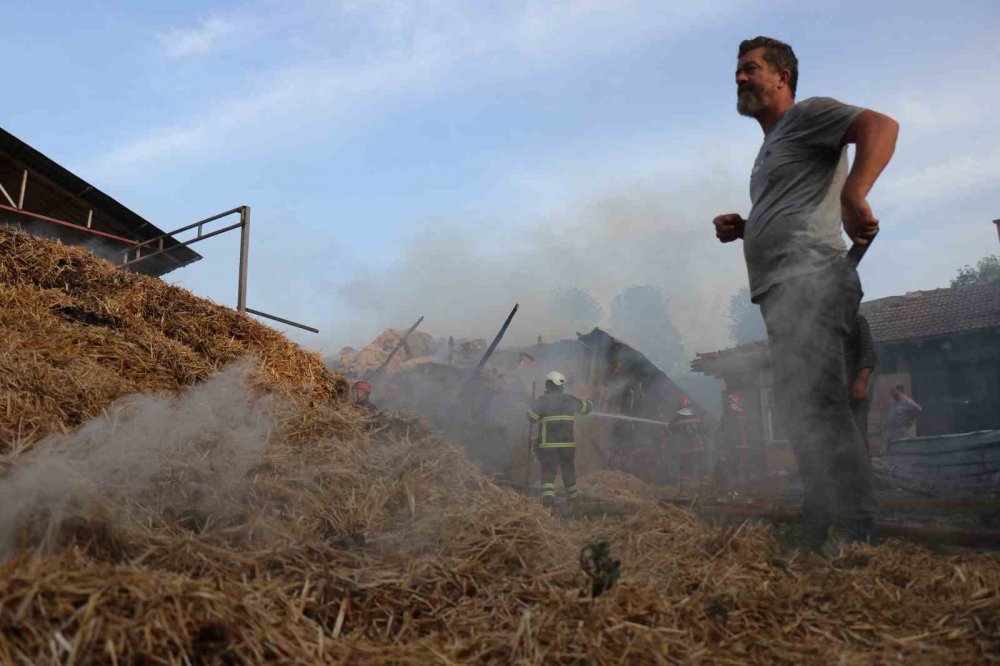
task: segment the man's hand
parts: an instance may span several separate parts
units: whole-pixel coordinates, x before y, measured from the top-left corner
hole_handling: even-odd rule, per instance
[[[867,245],[870,241],[879,232],[879,221],[874,215],[865,197],[859,194],[852,193],[845,189],[841,197],[842,219],[845,231],[854,243],[861,245]]]
[[[856,401],[862,401],[869,398],[868,381],[859,379],[853,382],[850,391],[850,399]]]
[[[744,233],[745,220],[738,214],[733,213],[716,216],[713,221],[716,231],[716,236],[721,242],[726,243],[734,241],[743,237]]]

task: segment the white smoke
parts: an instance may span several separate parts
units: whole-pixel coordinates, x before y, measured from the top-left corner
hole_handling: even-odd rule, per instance
[[[276,405],[271,398],[255,396],[246,383],[250,363],[238,363],[179,396],[139,394],[115,401],[103,415],[89,422],[73,434],[50,437],[36,445],[29,461],[21,461],[0,485],[0,552],[8,554],[22,546],[26,530],[32,533],[31,545],[50,546],[64,521],[75,516],[87,516],[91,504],[112,502],[121,505],[146,497],[163,486],[169,486],[169,494],[207,513],[224,503],[230,493],[238,487],[248,469],[260,460],[274,424],[272,415]]]
[[[396,261],[384,269],[362,272],[339,291],[346,308],[338,308],[336,320],[324,328],[326,350],[334,351],[341,345],[360,346],[389,326],[403,326],[423,315],[427,319],[420,329],[438,336],[491,338],[515,302],[521,306],[503,345],[532,344],[539,335],[548,340],[574,337],[571,323],[552,316],[551,295],[556,289],[578,287],[594,296],[608,315],[612,297],[629,287],[643,284],[658,287],[668,299],[673,321],[690,352],[716,349],[730,345],[728,321],[729,297],[747,282],[739,244],[723,246],[715,239],[711,220],[717,213],[741,210],[740,198],[726,193],[739,192],[725,175],[714,183],[698,183],[699,198],[689,197],[685,187],[659,188],[637,186],[619,194],[598,199],[557,217],[512,223],[486,220],[436,223],[403,247]],[[703,195],[706,189],[720,193],[718,198]]]

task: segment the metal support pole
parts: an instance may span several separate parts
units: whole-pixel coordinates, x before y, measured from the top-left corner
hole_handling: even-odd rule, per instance
[[[998,235],[999,238],[1000,236],[1000,219],[997,219],[993,221],[997,229]]]
[[[92,228],[93,211],[91,208],[88,212],[86,226],[88,229]]]
[[[28,173],[26,168],[23,173],[20,191],[18,203],[18,208],[23,209],[25,196]]]
[[[246,308],[247,313],[267,318],[305,330],[315,333],[319,333],[318,329],[280,317],[259,311],[250,308]]]
[[[241,230],[240,256],[239,265],[237,310],[242,313],[246,313],[246,300],[249,242],[249,229],[250,207],[245,205],[240,208]]]

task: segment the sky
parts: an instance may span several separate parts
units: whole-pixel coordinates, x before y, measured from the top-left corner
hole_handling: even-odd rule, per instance
[[[515,301],[522,305],[508,336],[512,344],[573,335],[546,316],[552,290],[577,286],[595,294],[607,313],[612,296],[633,284],[661,287],[690,354],[728,346],[727,301],[747,280],[740,247],[715,242],[710,219],[723,212],[749,212],[748,174],[761,140],[759,125],[736,114],[734,72],[738,41],[764,33],[791,43],[801,63],[798,97],[829,96],[886,113],[902,124],[896,155],[869,198],[883,230],[861,268],[867,299],[946,286],[957,269],[999,249],[991,219],[1000,218],[1000,67],[996,66],[1000,2],[890,2],[565,0],[487,2],[391,1],[105,2],[46,2],[19,6],[17,19],[0,25],[0,48],[6,55],[4,128],[167,231],[241,204],[252,206],[248,306],[322,329],[318,336],[276,324],[295,340],[328,356],[425,315],[424,330],[437,335],[490,337]],[[194,245],[205,258],[164,278],[226,306],[235,306],[238,236],[229,234]]]

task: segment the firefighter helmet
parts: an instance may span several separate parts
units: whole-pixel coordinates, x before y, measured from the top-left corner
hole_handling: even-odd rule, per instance
[[[683,393],[678,400],[677,405],[677,413],[678,415],[687,417],[694,416],[693,400],[687,395]]]
[[[548,373],[546,377],[546,381],[551,383],[557,387],[561,387],[565,385],[567,380],[565,376],[561,372],[553,371]]]
[[[372,391],[372,387],[370,383],[363,380],[361,380],[354,383],[351,387],[351,392],[355,402],[360,402],[370,395]]]

